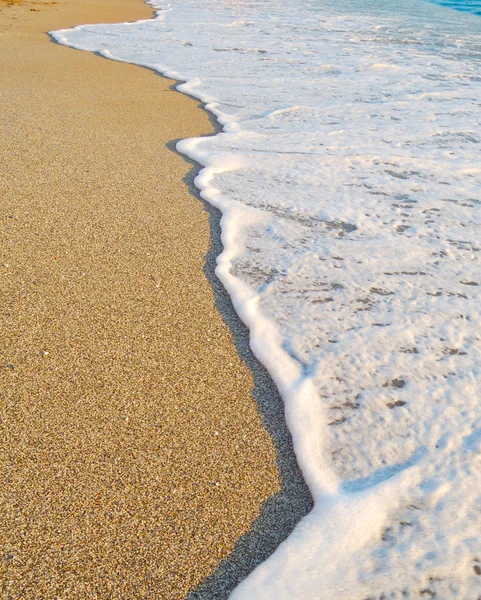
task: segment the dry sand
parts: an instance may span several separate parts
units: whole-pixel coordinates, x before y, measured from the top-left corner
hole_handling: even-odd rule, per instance
[[[183,598],[213,571],[258,516],[262,503],[280,488],[275,451],[252,396],[253,376],[237,352],[229,329],[216,309],[213,291],[203,270],[210,243],[208,214],[183,181],[190,167],[165,145],[173,139],[211,133],[212,124],[196,102],[170,89],[172,83],[147,70],[54,45],[44,32],[80,23],[134,20],[153,14],[140,0],[59,0],[58,4],[33,3],[8,7],[0,0],[0,395],[0,541],[0,597],[6,599]]]

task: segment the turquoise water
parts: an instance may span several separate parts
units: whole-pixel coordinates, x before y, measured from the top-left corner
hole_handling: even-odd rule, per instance
[[[432,0],[436,3],[446,7],[460,11],[467,12],[481,16],[481,0]]]

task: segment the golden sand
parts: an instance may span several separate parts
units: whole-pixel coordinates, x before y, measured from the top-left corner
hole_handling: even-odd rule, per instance
[[[172,83],[147,70],[55,45],[44,32],[80,23],[136,20],[153,14],[140,0],[60,0],[58,4],[32,2],[0,8],[0,481],[0,597],[31,599],[180,599],[207,577],[256,518],[263,502],[280,488],[274,449],[251,395],[253,377],[236,353],[230,331],[216,309],[214,295],[203,270],[210,237],[207,212],[182,181],[190,166],[165,146],[170,140],[210,133],[213,127],[196,102],[170,89]]]

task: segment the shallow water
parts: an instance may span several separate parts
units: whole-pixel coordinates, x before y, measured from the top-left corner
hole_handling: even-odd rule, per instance
[[[442,6],[459,11],[472,13],[477,15],[481,15],[481,2],[478,0],[431,0]]]
[[[317,504],[287,541],[234,592],[234,598],[316,599],[413,598],[425,594],[446,598],[476,598],[481,589],[481,539],[477,532],[481,519],[481,445],[480,220],[481,18],[418,0],[394,4],[381,0],[306,0],[174,0],[169,4],[158,1],[158,19],[131,24],[86,26],[55,33],[59,42],[150,67],[186,82],[181,89],[202,99],[225,127],[216,137],[182,141],[177,148],[205,166],[196,182],[204,198],[221,209],[224,249],[216,270],[250,331],[253,350],[268,368],[286,403],[286,416],[301,469]]]

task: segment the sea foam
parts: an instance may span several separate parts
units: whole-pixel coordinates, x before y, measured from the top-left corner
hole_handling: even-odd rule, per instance
[[[480,218],[481,19],[417,0],[394,4],[385,0],[172,0],[169,4],[156,0],[157,19],[121,25],[88,25],[53,33],[58,42],[152,68],[183,82],[179,89],[204,101],[225,129],[214,137],[181,141],[177,148],[204,166],[196,181],[203,197],[222,211],[222,252],[216,270],[250,332],[252,349],[269,370],[282,395],[297,458],[316,505],[278,550],[235,590],[232,599],[343,599],[432,597],[474,599],[481,593],[481,491],[481,331]]]

